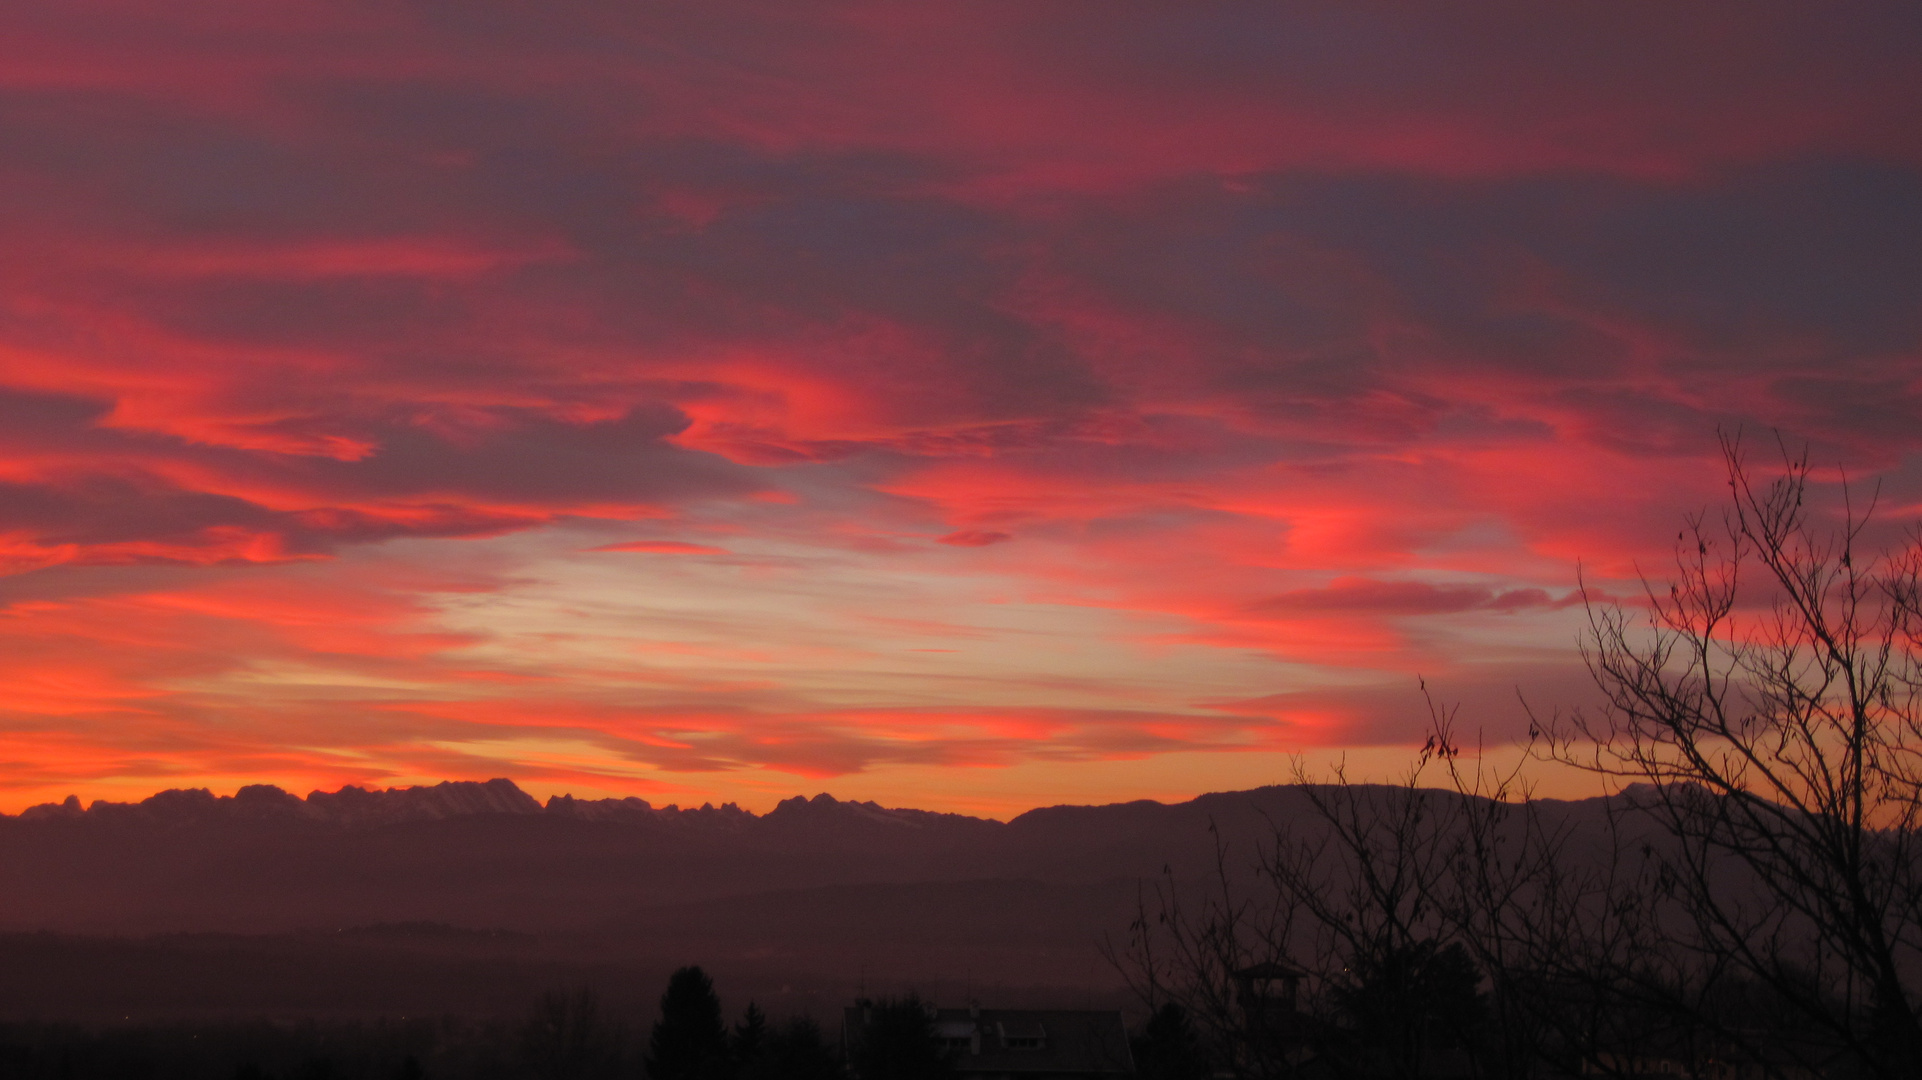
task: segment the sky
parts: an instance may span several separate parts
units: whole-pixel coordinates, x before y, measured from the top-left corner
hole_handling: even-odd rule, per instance
[[[1003,816],[1040,804],[1176,797],[1283,781],[1295,756],[1392,773],[1426,734],[1422,680],[1494,754],[1526,730],[1526,713],[1585,701],[1578,572],[1597,596],[1634,597],[1638,571],[1659,575],[1680,522],[1724,494],[1717,432],[1740,431],[1765,463],[1778,432],[1836,479],[1881,488],[1880,521],[1897,528],[1922,516],[1922,11],[1912,3],[922,3],[92,2],[0,5],[0,811],[65,797],[131,799],[170,787],[393,785],[510,776],[531,792],[767,807],[798,791]]]

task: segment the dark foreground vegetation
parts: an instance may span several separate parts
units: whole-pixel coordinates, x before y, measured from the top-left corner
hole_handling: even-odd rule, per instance
[[[772,1020],[751,1002],[732,1026],[727,1023],[711,980],[697,967],[675,972],[653,1020],[617,1016],[591,988],[542,993],[519,1022],[468,1022],[450,1018],[342,1024],[268,1022],[87,1027],[65,1024],[0,1024],[0,1078],[7,1080],[414,1080],[585,1080],[645,1076],[658,1080],[821,1080],[847,1075],[830,1036],[809,1016]]]
[[[270,1080],[403,1080],[420,1077],[504,1077],[532,1075],[518,1070],[513,1033],[506,1025],[471,1025],[454,1020],[359,1024],[276,1024],[267,1022],[117,1026],[23,1023],[0,1025],[0,1077],[22,1080]]]
[[[1604,703],[1593,711],[1535,715],[1530,758],[1508,773],[1459,752],[1454,714],[1434,706],[1432,738],[1402,787],[1301,783],[1314,812],[1274,826],[1259,854],[1220,848],[1218,882],[1202,898],[1172,877],[1144,899],[1131,936],[1110,951],[1154,1013],[1163,1044],[1191,1052],[1141,1056],[1144,1075],[1198,1076],[1202,1067],[1238,1076],[1501,1077],[1669,1075],[1708,1078],[1922,1078],[1922,534],[1876,535],[1861,491],[1819,507],[1807,460],[1789,457],[1773,482],[1753,480],[1738,441],[1725,441],[1731,499],[1721,516],[1690,519],[1678,537],[1673,573],[1627,601],[1590,598],[1583,653]],[[1546,765],[1594,773],[1617,790],[1600,828],[1577,829],[1553,804],[1531,797],[1529,769]]]
[[[518,1023],[469,1023],[448,1019],[326,1025],[313,1023],[180,1024],[89,1028],[63,1024],[0,1025],[0,1078],[11,1080],[419,1080],[606,1080],[641,1077],[651,1080],[840,1080],[851,1075],[878,1080],[936,1080],[957,1075],[954,1049],[937,1038],[932,1007],[914,994],[863,1004],[865,1036],[844,1060],[840,1038],[808,1015],[772,1019],[750,1002],[730,1025],[712,981],[700,967],[685,967],[673,973],[650,1025],[628,1025],[590,989],[546,992]]]

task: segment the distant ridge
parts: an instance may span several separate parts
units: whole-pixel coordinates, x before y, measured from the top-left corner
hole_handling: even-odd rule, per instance
[[[1126,928],[1148,881],[1213,881],[1221,844],[1238,879],[1249,880],[1278,823],[1311,830],[1319,823],[1307,790],[1286,785],[1210,794],[1183,802],[1044,807],[1005,821],[839,800],[827,794],[790,798],[759,815],[736,806],[656,807],[642,799],[533,798],[507,778],[374,791],[353,787],[301,796],[255,784],[223,798],[205,790],[170,790],[134,803],[64,801],[0,818],[0,930],[83,933],[288,932],[386,924],[437,924],[539,935],[582,935],[679,956],[789,957],[803,966],[898,963],[916,970],[985,971],[984,949],[1004,948],[1010,979],[1038,964],[1073,982],[1069,966],[1101,963],[1090,936]],[[1601,830],[1605,807],[1577,802],[1544,806],[1556,821],[1581,830]]]
[[[273,785],[248,785],[231,796],[216,796],[206,789],[169,789],[134,804],[97,800],[83,810],[77,797],[27,808],[19,816],[20,821],[70,821],[198,823],[223,821],[309,821],[343,825],[383,824],[438,820],[477,814],[542,814],[543,806],[507,778],[483,782],[453,781],[432,785],[374,791],[348,785],[333,793],[314,791],[304,799]]]
[[[224,822],[305,822],[341,826],[376,826],[484,815],[548,815],[584,821],[635,823],[673,821],[692,814],[711,824],[758,819],[825,822],[858,819],[873,824],[907,827],[944,822],[987,822],[964,815],[883,807],[873,802],[843,802],[826,793],[785,799],[763,816],[730,803],[687,810],[674,805],[657,808],[637,797],[582,800],[569,794],[550,797],[545,806],[506,777],[482,781],[459,781],[381,790],[348,785],[335,792],[311,791],[304,799],[274,785],[247,785],[231,796],[217,796],[205,788],[165,790],[137,803],[97,800],[84,808],[76,796],[27,808],[15,817],[22,822],[74,822],[182,824],[212,824]]]

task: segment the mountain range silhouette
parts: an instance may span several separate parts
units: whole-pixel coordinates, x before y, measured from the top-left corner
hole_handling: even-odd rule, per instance
[[[815,796],[789,798],[762,815],[731,805],[681,808],[632,799],[532,798],[506,778],[379,791],[351,787],[299,797],[271,786],[249,786],[228,797],[201,790],[168,790],[137,803],[46,803],[0,821],[0,1014],[57,1000],[168,1015],[181,1008],[256,1010],[299,989],[294,1010],[519,1009],[530,985],[585,980],[657,995],[657,978],[681,963],[700,962],[767,1000],[798,993],[825,1011],[860,989],[999,986],[1000,1000],[1070,1003],[1119,994],[1119,976],[1101,956],[1101,941],[1125,936],[1144,889],[1167,877],[1195,889],[1213,878],[1219,842],[1232,876],[1244,885],[1277,826],[1315,827],[1303,789],[1287,785],[1205,795],[1173,805],[1149,801],[1033,809],[1006,822]],[[1581,828],[1601,824],[1603,800],[1546,804]]]

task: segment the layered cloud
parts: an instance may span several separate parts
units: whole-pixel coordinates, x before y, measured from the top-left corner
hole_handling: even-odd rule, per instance
[[[0,74],[0,754],[18,797],[245,780],[317,785],[508,774],[554,785],[770,798],[795,777],[956,789],[1019,774],[1023,799],[1130,760],[1127,794],[1180,794],[1233,755],[1420,742],[1417,672],[1469,699],[1531,679],[1560,699],[1576,693],[1577,561],[1596,589],[1629,593],[1685,514],[1717,498],[1716,430],[1780,431],[1883,489],[1892,524],[1916,513],[1922,398],[1922,20],[1908,4],[1798,10],[1491,4],[1469,12],[1364,4],[1181,8],[720,4],[627,11],[586,4],[324,5],[279,2],[170,9],[106,2],[8,13]]]

